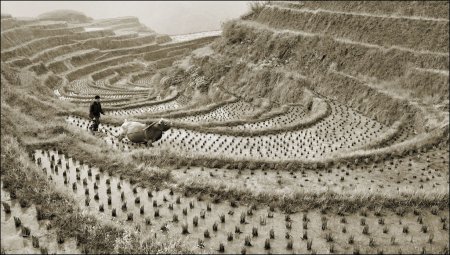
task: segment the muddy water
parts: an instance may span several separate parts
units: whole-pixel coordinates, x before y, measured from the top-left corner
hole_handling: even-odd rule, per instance
[[[155,147],[175,150],[179,154],[187,156],[202,156],[239,159],[286,160],[291,159],[302,160],[324,160],[347,151],[351,151],[375,140],[386,131],[387,127],[349,108],[336,103],[330,102],[332,113],[322,121],[308,128],[294,131],[279,132],[275,134],[252,137],[225,135],[173,128],[165,132],[160,140],[154,143]],[[134,145],[117,143],[114,136],[118,134],[118,127],[107,126],[103,133],[108,134],[104,139],[115,147],[124,151],[133,149]],[[75,124],[84,129],[88,128],[88,120],[70,117],[66,120],[71,124]]]
[[[16,199],[11,199],[8,192],[2,188],[1,197],[1,201],[7,203],[11,209],[11,213],[5,213],[3,204],[2,206],[1,217],[1,246],[7,254],[18,254],[41,253],[41,248],[46,248],[49,253],[66,254],[74,254],[82,252],[76,247],[76,241],[72,239],[66,239],[63,244],[58,244],[56,233],[54,229],[47,230],[48,220],[44,220],[38,221],[36,215],[36,209],[34,204],[27,208],[21,208],[21,207]],[[21,226],[27,226],[30,230],[30,237],[22,237]],[[32,236],[38,237],[39,242],[39,247],[33,247]],[[14,217],[18,217],[22,225],[16,228],[15,224]]]
[[[99,124],[99,132],[101,132],[102,139],[108,144],[114,148],[123,151],[129,151],[134,149],[138,149],[147,148],[151,145],[138,144],[130,142],[127,138],[124,138],[123,141],[119,141],[117,137],[120,133],[121,128],[110,125]],[[70,124],[75,126],[89,132],[89,126],[93,123],[87,120],[77,117],[70,116],[65,120]]]
[[[348,194],[362,193],[367,194],[374,193],[400,196],[402,192],[414,193],[418,191],[423,192],[430,191],[443,194],[449,192],[448,181],[449,176],[448,165],[449,161],[447,148],[443,146],[414,156],[408,156],[387,160],[380,163],[365,163],[355,166],[348,166],[342,165],[329,167],[327,171],[302,169],[302,170],[290,172],[286,171],[260,170],[215,169],[203,167],[192,167],[188,170],[184,168],[171,171],[178,183],[188,183],[193,181],[202,182],[209,182],[213,181],[241,189],[247,189],[255,194],[269,190],[274,193],[281,192],[293,193],[308,190],[308,192],[332,192]]]
[[[379,246],[371,248],[366,252],[376,252],[376,248],[389,243],[391,235],[382,234],[382,226],[377,224],[377,218],[373,214],[367,216],[367,224],[370,225],[371,237],[361,235],[360,216],[356,215],[347,216],[348,224],[340,223],[340,217],[335,215],[322,215],[318,212],[307,212],[307,229],[304,229],[303,212],[290,215],[291,228],[286,227],[286,215],[277,211],[273,212],[273,216],[269,218],[269,207],[258,208],[248,215],[249,206],[240,206],[232,207],[229,202],[222,202],[215,204],[211,204],[211,211],[206,209],[212,198],[206,197],[200,201],[195,197],[188,197],[176,193],[172,195],[168,189],[157,191],[131,185],[128,181],[101,173],[98,168],[91,167],[51,151],[47,152],[36,151],[36,161],[41,160],[41,166],[56,187],[67,192],[72,193],[82,206],[93,212],[97,212],[105,218],[125,224],[133,224],[140,227],[141,234],[147,237],[151,234],[174,236],[184,236],[189,246],[196,246],[199,239],[203,240],[204,248],[196,248],[198,252],[202,250],[217,252],[220,242],[224,245],[226,253],[239,253],[245,247],[247,253],[307,253],[307,241],[313,240],[312,249],[320,253],[328,252],[331,243],[338,252],[353,252],[353,245],[348,244],[347,240],[350,234],[355,236],[355,243],[363,247],[368,246],[369,238],[373,237]],[[385,215],[385,224],[391,228],[390,233],[397,235],[405,224],[409,226],[409,235],[396,237],[399,245],[393,251],[400,247],[404,251],[417,252],[420,247],[427,245],[428,234],[421,233],[415,216],[411,213],[407,216],[401,217],[394,215]],[[439,217],[426,212],[423,216],[424,220],[434,234],[434,247],[426,249],[440,249],[444,242],[448,241],[448,232],[441,229],[440,216],[445,216],[448,226],[448,212],[439,211]],[[289,233],[288,237],[293,240],[293,249],[288,251],[286,233]],[[328,224],[326,229],[322,230],[322,216],[328,217]],[[182,235],[182,224],[187,224],[189,234]],[[334,241],[329,243],[325,239],[326,233],[331,233]],[[270,249],[266,251],[264,244],[266,239],[270,240]],[[252,227],[258,228],[258,236],[252,236]],[[251,246],[244,245],[246,236],[250,238]],[[198,219],[198,226],[193,226],[193,219],[196,215]],[[127,221],[128,213],[133,213],[133,221]],[[210,238],[204,238],[204,230],[209,230]],[[308,233],[308,240],[302,240],[304,230]],[[273,229],[275,237],[270,239],[269,231]],[[221,223],[220,218],[221,214],[225,215],[225,223]],[[173,222],[173,214],[178,216],[179,222]],[[347,233],[343,234],[341,230],[343,226],[347,226]],[[99,208],[100,204],[104,204],[104,211],[100,213]],[[150,219],[151,225],[146,225],[145,218]],[[86,198],[90,200],[89,206],[84,205]],[[233,237],[232,241],[227,240],[229,232]],[[260,219],[265,218],[267,224],[261,224]],[[410,240],[412,236],[415,246],[410,246]],[[112,216],[112,209],[116,209],[116,217]],[[213,223],[217,223],[217,231],[213,230]],[[236,226],[240,228],[241,233],[235,233]],[[245,220],[241,223],[241,214],[245,215]],[[128,206],[126,210],[121,209],[124,203]],[[142,205],[144,209],[144,214],[139,213]],[[108,197],[111,197],[111,204],[108,206]],[[137,197],[141,198],[140,203],[135,202]],[[155,217],[155,211],[159,211],[159,217]],[[161,226],[166,226],[165,231],[161,230]],[[80,177],[77,181],[77,168]],[[109,187],[111,194],[106,194]],[[403,226],[398,223],[401,218]],[[185,208],[187,215],[182,214]],[[122,201],[121,195],[123,191],[124,197]],[[94,198],[98,193],[98,201]],[[176,203],[180,196],[180,204]],[[169,205],[173,205],[173,209],[169,209]],[[87,196],[85,190],[90,191]],[[201,217],[203,210],[205,217]],[[56,163],[61,159],[61,164]],[[386,253],[388,248],[383,248]],[[82,184],[86,179],[86,185]],[[152,204],[156,201],[156,207]],[[75,184],[77,189],[73,190]]]

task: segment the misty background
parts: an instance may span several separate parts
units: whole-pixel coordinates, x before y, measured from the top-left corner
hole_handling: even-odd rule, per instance
[[[250,1],[154,1],[150,2],[140,1],[22,1],[18,2],[12,1],[1,1],[1,12],[10,14],[14,17],[36,17],[41,14],[47,12],[60,9],[68,9],[81,12],[90,17],[96,19],[111,18],[123,16],[134,16],[138,18],[140,22],[158,33],[173,35],[178,34],[182,34],[220,29],[222,23],[232,19],[237,18],[248,11]]]

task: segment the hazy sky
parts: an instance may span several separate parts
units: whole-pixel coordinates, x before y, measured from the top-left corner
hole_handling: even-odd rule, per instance
[[[140,22],[159,33],[172,34],[179,34],[210,30],[216,30],[220,28],[222,22],[232,19],[237,18],[248,10],[248,1],[151,1],[147,2],[143,1],[16,1],[1,1],[1,9],[2,13],[7,13],[17,17],[35,17],[45,12],[60,9],[70,9],[83,12],[85,14],[95,19],[106,18],[110,18],[122,16],[134,16],[139,18]]]

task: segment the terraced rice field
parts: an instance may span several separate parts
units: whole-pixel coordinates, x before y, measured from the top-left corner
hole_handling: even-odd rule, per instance
[[[182,35],[162,35],[143,25],[134,17],[94,20],[76,12],[67,12],[82,21],[50,21],[43,18],[22,19],[2,14],[2,136],[1,253],[157,253],[308,254],[321,253],[386,254],[448,253],[449,232],[448,65],[448,2],[284,2],[254,3],[245,16],[225,23],[222,30]],[[140,122],[157,129],[157,120],[170,126],[156,141],[133,143],[126,137],[119,141],[124,120]],[[95,95],[100,95],[104,112],[97,132],[91,132],[88,108]]]

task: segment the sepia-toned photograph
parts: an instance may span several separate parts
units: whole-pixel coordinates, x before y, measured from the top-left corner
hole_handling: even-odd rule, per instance
[[[449,1],[1,1],[1,254],[449,254]]]

